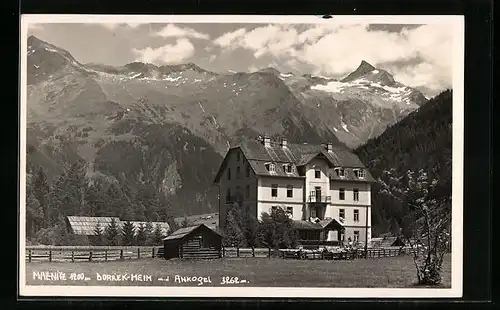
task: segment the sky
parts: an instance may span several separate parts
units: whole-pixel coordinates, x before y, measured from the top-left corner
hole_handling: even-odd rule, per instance
[[[445,24],[434,24],[418,25],[325,23],[321,24],[219,23],[156,23],[152,24],[134,23],[45,23],[29,25],[28,33],[68,51],[81,63],[97,63],[116,66],[138,61],[160,65],[192,62],[205,69],[217,72],[240,71],[253,71],[268,67],[273,67],[284,73],[309,74],[337,78],[343,77],[355,69],[364,60],[378,68],[387,70],[397,81],[420,90],[428,97],[434,96],[443,90],[452,86],[452,27]]]

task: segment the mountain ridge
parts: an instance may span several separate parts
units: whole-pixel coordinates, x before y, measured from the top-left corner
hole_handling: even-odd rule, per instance
[[[177,215],[213,212],[217,205],[209,175],[217,168],[228,148],[243,139],[264,134],[274,137],[285,137],[291,142],[323,143],[328,142],[354,147],[378,134],[418,107],[413,99],[390,97],[395,94],[409,95],[412,90],[402,87],[390,87],[372,80],[358,84],[359,79],[341,84],[345,87],[338,92],[322,89],[343,83],[334,79],[280,72],[273,67],[248,73],[222,74],[206,70],[193,63],[163,66],[134,62],[116,67],[103,64],[80,64],[67,51],[30,36],[28,48],[28,106],[27,131],[30,164],[47,168],[52,180],[74,162],[86,162],[87,177],[127,186],[133,193],[146,182],[175,203]],[[181,156],[177,149],[192,152],[186,157]],[[158,149],[152,141],[156,141],[165,148]]]

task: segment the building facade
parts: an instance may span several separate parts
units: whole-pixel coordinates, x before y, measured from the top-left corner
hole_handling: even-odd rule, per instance
[[[219,186],[219,224],[223,232],[225,225],[225,217],[228,205],[235,202],[259,218],[263,212],[270,213],[273,208],[281,208],[292,218],[299,232],[299,239],[305,242],[325,241],[334,242],[350,241],[362,243],[371,239],[371,184],[374,180],[370,173],[356,155],[345,148],[328,143],[323,145],[292,144],[283,139],[279,141],[273,141],[269,138],[261,137],[256,140],[248,140],[228,150],[214,181]]]

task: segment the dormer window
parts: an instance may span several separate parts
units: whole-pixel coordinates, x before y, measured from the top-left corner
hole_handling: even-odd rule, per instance
[[[285,173],[293,173],[294,171],[294,166],[291,164],[285,164],[284,166],[283,164],[283,169]]]
[[[354,173],[356,177],[361,179],[364,178],[365,178],[366,174],[365,175],[365,170],[361,169],[357,169],[353,171],[355,172]]]
[[[340,168],[335,168],[336,175],[339,177],[345,177],[345,170],[346,169],[342,168],[338,167]]]
[[[271,163],[268,163],[265,165],[267,170],[271,173],[275,173],[276,172],[275,168],[275,164]]]

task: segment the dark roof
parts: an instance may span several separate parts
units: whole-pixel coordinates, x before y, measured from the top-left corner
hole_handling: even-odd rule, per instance
[[[314,223],[309,221],[301,220],[294,220],[294,227],[299,230],[323,230],[323,226],[318,223]]]
[[[185,227],[179,229],[174,232],[170,235],[163,239],[164,240],[176,240],[181,239],[190,234],[196,230],[201,227],[205,227],[207,229],[220,236],[221,236],[219,233],[207,226],[203,224],[200,224],[200,225]]]
[[[343,225],[336,220],[334,219],[323,219],[325,220],[320,220],[317,222],[313,222],[305,220],[294,220],[294,227],[299,230],[323,230],[327,227],[331,227],[333,229],[343,229]]]
[[[305,165],[318,156],[327,159],[331,167],[344,167],[347,173],[345,178],[337,178],[335,174],[330,177],[333,179],[356,181],[371,182],[375,181],[369,172],[365,169],[366,177],[362,179],[356,178],[352,170],[358,168],[367,169],[361,161],[355,154],[345,147],[334,145],[332,147],[332,151],[328,152],[325,145],[301,144],[288,143],[286,147],[283,147],[278,143],[272,141],[270,147],[265,147],[261,141],[255,140],[245,140],[239,145],[229,149],[228,154],[235,149],[241,149],[245,157],[256,175],[260,175],[284,177],[292,177],[296,178],[300,177],[295,168],[293,173],[286,173],[283,169],[282,164],[290,163],[296,167]],[[271,174],[265,166],[267,162],[276,164],[276,173]],[[227,154],[215,178],[216,183],[219,179],[221,174],[225,166]]]

